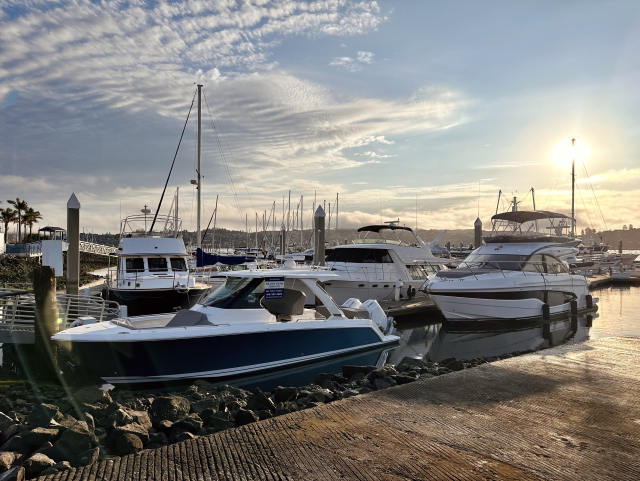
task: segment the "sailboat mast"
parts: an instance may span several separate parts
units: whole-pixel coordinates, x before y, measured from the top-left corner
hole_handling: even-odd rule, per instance
[[[179,187],[177,187],[176,190],[175,212],[175,221],[174,219],[175,235],[177,239],[179,232],[179,225],[178,227],[179,219],[179,210],[178,206],[179,200]]]
[[[202,111],[201,106],[202,84],[197,84],[198,92],[198,106],[197,129],[197,203],[197,219],[196,238],[197,248],[201,249],[202,245],[201,230],[201,195],[202,191],[201,180],[201,154],[202,146],[201,123],[201,113]]]
[[[575,138],[572,138],[572,181],[572,189],[571,212],[571,237],[574,237],[575,233]]]

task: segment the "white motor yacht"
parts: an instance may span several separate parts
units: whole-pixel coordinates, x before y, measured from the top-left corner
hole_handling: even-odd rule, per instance
[[[118,259],[116,267],[109,270],[103,295],[106,299],[112,300],[127,306],[127,315],[138,315],[164,313],[192,307],[200,298],[210,290],[210,286],[197,280],[187,267],[187,254],[183,239],[175,236],[179,229],[173,229],[159,233],[150,234],[144,229],[136,229],[136,225],[146,221],[146,216],[136,215],[125,218],[122,223],[119,247],[117,251]],[[162,215],[157,217],[163,222]]]
[[[571,274],[566,258],[575,258],[580,240],[564,235],[563,230],[569,228],[568,216],[546,211],[512,211],[494,215],[492,233],[484,239],[485,244],[471,253],[458,268],[440,272],[430,280],[427,289],[434,302],[449,321],[492,319],[517,319],[541,317],[546,318],[555,314],[591,309],[597,300],[591,297],[588,280],[582,275]]]
[[[425,284],[429,276],[433,276],[443,268],[445,259],[434,257],[428,246],[412,228],[398,225],[394,222],[381,225],[373,225],[362,227],[357,231],[364,237],[357,239],[351,244],[335,246],[334,250],[327,255],[325,265],[340,277],[327,282],[324,287],[339,304],[350,298],[366,298],[378,300],[393,300],[397,297],[405,299],[424,294],[419,291]],[[408,241],[401,240],[398,234],[407,232],[412,239]],[[376,233],[378,237],[369,237]]]
[[[312,381],[315,374],[322,372],[341,372],[342,364],[375,365],[385,350],[397,345],[399,338],[392,335],[392,321],[375,301],[368,301],[358,308],[339,308],[319,283],[335,279],[337,275],[327,271],[304,268],[291,269],[238,271],[229,276],[225,283],[189,310],[182,310],[177,313],[133,317],[105,322],[84,319],[84,325],[58,332],[52,339],[61,342],[78,355],[83,365],[110,384],[152,386],[156,384],[182,382],[200,378],[247,387],[260,386],[267,390],[279,385],[300,385]],[[305,308],[306,295],[298,287],[303,286],[320,301],[314,309]]]

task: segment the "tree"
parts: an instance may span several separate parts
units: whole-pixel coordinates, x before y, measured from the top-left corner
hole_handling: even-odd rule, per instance
[[[38,223],[39,220],[42,220],[43,217],[39,211],[35,211],[33,208],[29,207],[25,213],[23,219],[23,223],[25,226],[29,226],[29,238],[31,238],[33,225]]]
[[[26,201],[17,198],[14,200],[8,200],[7,202],[15,207],[15,211],[17,212],[18,238],[18,242],[21,242],[21,232],[22,216],[22,212],[24,212],[28,209],[28,205]]]
[[[5,209],[0,209],[0,217],[5,227],[4,239],[6,245],[8,238],[8,230],[9,224],[15,222],[18,217],[16,211],[10,208]]]

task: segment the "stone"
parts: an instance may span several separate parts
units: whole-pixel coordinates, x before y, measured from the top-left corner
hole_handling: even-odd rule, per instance
[[[238,426],[241,426],[255,422],[259,420],[258,416],[251,410],[240,409],[235,416],[235,421]]]
[[[193,439],[197,436],[187,431],[183,431],[175,435],[174,438],[176,443]]]
[[[342,394],[343,399],[359,395],[361,393],[356,390],[352,389],[348,389],[350,390],[345,390]]]
[[[279,408],[275,410],[274,416],[279,416],[292,413],[288,409],[284,408]]]
[[[68,461],[62,461],[57,463],[52,467],[59,471],[63,471],[70,470],[72,467]]]
[[[73,397],[76,401],[80,403],[93,404],[101,403],[102,404],[108,404],[112,402],[112,399],[108,392],[97,387],[88,387],[77,391],[73,393]]]
[[[79,409],[82,413],[88,413],[97,418],[107,417],[109,411],[110,405],[102,404],[96,404],[82,403],[78,405]]]
[[[66,427],[70,427],[77,422],[77,419],[70,415],[66,414],[67,415],[64,415],[62,419],[58,421],[59,424]]]
[[[322,403],[329,402],[333,400],[334,396],[332,392],[326,389],[323,389],[312,393],[307,397],[308,401]]]
[[[216,398],[212,399],[206,399],[198,401],[191,403],[191,412],[201,415],[207,409],[211,409],[217,412],[220,402],[220,400]]]
[[[22,440],[28,444],[34,449],[38,448],[58,435],[58,431],[54,429],[49,429],[40,427],[26,432],[21,435]]]
[[[416,381],[416,377],[415,375],[411,376],[410,375],[398,374],[390,377],[399,385],[410,383]]]
[[[374,366],[352,366],[346,365],[342,367],[343,376],[346,378],[351,379],[355,373],[361,373],[366,376],[377,368]]]
[[[109,416],[105,425],[106,434],[110,434],[115,427],[130,424],[134,422],[133,416],[124,408],[120,408]]]
[[[173,424],[173,429],[179,429],[187,431],[196,434],[202,427],[203,423],[199,417],[194,417],[188,416],[183,419]],[[193,416],[197,416],[194,412]]]
[[[161,397],[154,399],[154,400],[151,406],[151,413],[156,424],[163,420],[168,420],[174,422],[181,420],[189,414],[190,410],[190,403],[186,398],[178,396],[173,396],[169,397]]]
[[[446,368],[452,371],[459,371],[464,369],[465,367],[463,362],[458,360],[454,360],[446,364]]]
[[[97,462],[99,459],[100,451],[100,447],[95,447],[82,453],[72,460],[70,461],[70,465],[76,468],[90,465]]]
[[[373,392],[373,390],[367,386],[363,386],[358,389],[358,392],[361,394],[366,394],[372,392]]]
[[[356,382],[361,380],[365,378],[365,374],[361,372],[357,372],[353,374],[350,379],[350,382]]]
[[[198,379],[200,380],[198,380],[194,381],[193,385],[198,387],[198,392],[210,392],[215,390],[215,386],[211,383],[207,381]]]
[[[426,379],[436,377],[432,374],[428,373],[422,373],[421,375],[420,373],[419,379]]]
[[[14,462],[16,458],[15,454],[13,452],[7,451],[3,451],[5,452],[0,452],[0,472],[4,472],[8,470]]]
[[[149,444],[164,445],[168,444],[168,439],[167,435],[163,432],[158,432],[156,433],[150,433],[149,436]]]
[[[206,424],[208,419],[212,417],[217,411],[218,410],[208,408],[208,409],[203,410],[200,416],[200,417],[205,425]]]
[[[133,421],[148,430],[152,427],[152,423],[150,418],[147,412],[145,411],[129,410],[128,413],[133,419]]]
[[[41,472],[39,475],[39,476],[43,476],[54,475],[58,473],[58,470],[53,467],[49,467]]]
[[[410,357],[404,357],[401,362],[396,365],[396,370],[401,373],[406,371],[419,369],[425,367],[425,363],[423,360]]]
[[[449,357],[451,358],[447,358],[439,362],[440,365],[442,366],[446,366],[451,362],[456,361],[456,357]]]
[[[54,418],[59,411],[58,406],[49,404],[44,404],[44,403],[35,406],[28,418],[28,423],[31,428],[42,427],[47,427]]]
[[[88,427],[90,431],[95,433],[95,421],[93,416],[89,413],[85,413],[84,417],[84,421],[87,423],[87,427]]]
[[[373,383],[374,386],[376,391],[386,389],[390,387],[392,387],[396,385],[396,383],[393,379],[389,378],[385,378],[385,379],[380,378],[374,380]]]
[[[126,433],[118,438],[116,445],[116,451],[118,455],[123,456],[136,453],[142,450],[143,444],[139,437],[135,435],[130,433]]]
[[[3,413],[11,411],[15,410],[14,409],[14,404],[10,399],[5,396],[1,394],[0,395],[0,411]]]
[[[25,477],[25,468],[21,466],[14,466],[4,473],[0,474],[0,481],[24,481]]]
[[[208,420],[207,425],[211,432],[216,432],[221,431],[235,427],[236,425],[235,423],[229,420],[220,419],[220,418],[213,417]]]
[[[255,413],[261,421],[264,420],[268,419],[272,417],[273,417],[272,412],[268,410],[262,410],[255,412]]]
[[[262,410],[275,411],[275,405],[271,399],[267,396],[258,388],[249,398],[247,402],[247,409],[255,412]]]
[[[13,436],[22,432],[23,426],[18,424],[11,424],[4,428],[3,427],[0,437],[0,446],[5,443]]]
[[[16,420],[8,416],[2,412],[0,412],[0,431],[4,431],[5,429],[13,424],[15,424]]]
[[[25,470],[25,474],[28,479],[38,476],[42,471],[50,467],[53,467],[56,463],[52,459],[41,453],[36,453],[26,460],[23,464]]]
[[[78,422],[66,430],[57,442],[53,446],[60,454],[65,459],[70,460],[75,459],[79,455],[91,449],[97,445],[97,440],[94,435],[89,429],[86,423],[82,421]]]
[[[294,401],[297,397],[298,391],[296,387],[280,387],[280,386],[275,389],[273,394],[274,398],[276,404],[283,403],[290,401]]]
[[[52,446],[51,442],[47,442],[41,446],[38,450],[37,450],[32,454],[40,453],[45,455],[57,462],[64,460],[61,454]]]
[[[171,431],[172,428],[174,423],[170,421],[166,420],[164,420],[159,423],[158,422],[157,428],[159,431],[167,433]]]
[[[126,434],[131,434],[135,435],[139,437],[143,445],[149,443],[149,437],[148,430],[142,426],[136,423],[133,423],[122,426],[116,426],[109,436],[107,443],[110,446],[115,446],[117,442],[120,437]]]
[[[0,447],[0,451],[11,451],[22,454],[30,454],[33,450],[31,446],[22,439],[21,435],[16,435],[12,437]]]

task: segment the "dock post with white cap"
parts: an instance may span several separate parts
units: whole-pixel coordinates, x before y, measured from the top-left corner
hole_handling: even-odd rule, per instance
[[[73,192],[67,204],[67,241],[69,245],[67,253],[67,294],[79,295],[79,277],[80,271],[79,267],[80,261],[79,242],[80,238],[79,234],[80,226],[80,212],[81,204]]]

